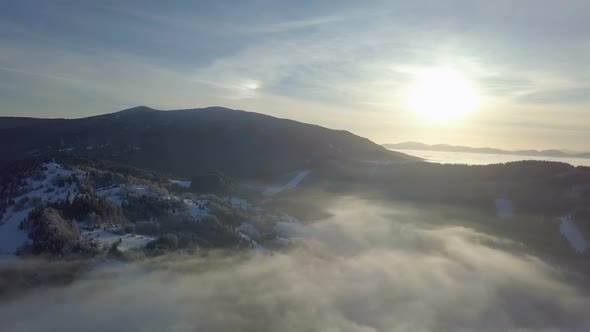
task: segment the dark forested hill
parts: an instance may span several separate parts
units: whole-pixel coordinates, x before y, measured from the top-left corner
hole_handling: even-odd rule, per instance
[[[141,106],[115,113],[79,119],[58,119],[0,118],[0,162],[6,162],[36,155],[63,152],[108,159],[144,168],[153,169],[185,176],[193,176],[217,169],[231,176],[246,177],[277,174],[336,160],[391,161],[412,160],[412,157],[390,151],[368,140],[345,131],[335,130],[260,114],[217,107],[170,111],[161,111]]]

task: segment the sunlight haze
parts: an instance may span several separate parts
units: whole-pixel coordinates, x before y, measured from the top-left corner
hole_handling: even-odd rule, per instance
[[[479,96],[477,91],[473,87],[471,83],[454,70],[447,68],[435,68],[433,69],[423,69],[416,74],[416,80],[412,85],[408,93],[408,107],[422,116],[427,120],[444,122],[456,120],[475,110],[479,102]]]
[[[1,0],[0,11],[0,332],[88,331],[261,332],[337,331],[342,332],[590,332],[590,0],[368,0],[364,1],[206,0]]]
[[[264,113],[351,131],[379,143],[421,140],[426,143],[464,144],[512,149],[522,148],[590,150],[590,94],[589,1],[520,1],[371,1],[367,2],[339,1],[295,3],[284,1],[262,1],[252,5],[234,1],[204,5],[191,1],[179,1],[170,6],[155,1],[45,2],[24,0],[5,2],[0,16],[0,115],[74,118],[117,111],[139,105],[162,109],[194,108],[216,105]],[[416,71],[425,70],[434,73],[441,68],[452,68],[452,83],[430,82],[416,83]]]

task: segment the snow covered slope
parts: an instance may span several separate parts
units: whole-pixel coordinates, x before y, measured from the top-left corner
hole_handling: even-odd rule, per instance
[[[188,232],[204,232],[195,234],[197,238],[202,237],[208,246],[207,232],[228,232],[227,240],[232,238],[232,232],[241,239],[231,245],[239,247],[244,245],[254,248],[263,249],[267,242],[271,248],[287,245],[290,241],[284,236],[280,238],[271,225],[280,222],[297,222],[294,218],[276,211],[268,211],[239,197],[231,196],[220,198],[214,195],[197,195],[177,187],[190,187],[190,181],[159,182],[85,165],[75,167],[49,162],[42,165],[28,177],[18,179],[17,194],[10,197],[7,207],[0,220],[0,254],[11,255],[16,253],[29,242],[28,229],[21,229],[22,223],[27,220],[31,211],[38,207],[51,207],[60,211],[70,211],[67,218],[76,222],[82,238],[94,243],[101,249],[108,250],[115,242],[122,253],[131,249],[140,249],[169,232],[175,232],[174,228],[159,227],[168,222],[176,222],[180,224],[193,221],[200,226],[189,228]],[[300,171],[287,183],[274,192],[295,188],[311,171]],[[59,203],[69,201],[71,205]],[[162,234],[159,229],[166,229]],[[104,214],[98,211],[108,211]]]
[[[18,196],[14,198],[15,204],[9,206],[0,220],[0,254],[14,253],[27,242],[27,233],[19,228],[20,223],[24,221],[36,205],[40,205],[49,202],[54,202],[68,198],[73,199],[79,189],[74,182],[69,183],[65,180],[73,175],[83,179],[85,177],[84,172],[73,169],[67,169],[56,163],[51,162],[44,165],[41,177],[31,177],[26,179],[26,184],[23,189],[24,194]]]

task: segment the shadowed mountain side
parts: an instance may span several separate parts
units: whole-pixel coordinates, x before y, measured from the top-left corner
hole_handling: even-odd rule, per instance
[[[161,111],[142,106],[115,113],[79,119],[34,119],[0,118],[0,161],[5,162],[35,155],[68,151],[76,154],[108,159],[144,168],[153,169],[183,176],[192,176],[216,170],[238,177],[254,177],[278,174],[296,169],[311,168],[328,160],[354,160],[390,162],[408,161],[417,159],[400,153],[392,152],[368,140],[345,131],[326,128],[260,114],[217,107],[185,110]]]

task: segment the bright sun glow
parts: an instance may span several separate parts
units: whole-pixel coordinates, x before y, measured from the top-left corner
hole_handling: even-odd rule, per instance
[[[479,96],[476,90],[470,82],[454,70],[447,68],[437,68],[433,69],[422,70],[417,73],[415,82],[408,93],[408,107],[413,111],[431,120],[440,121],[448,121],[457,119],[475,110],[479,102]]]

